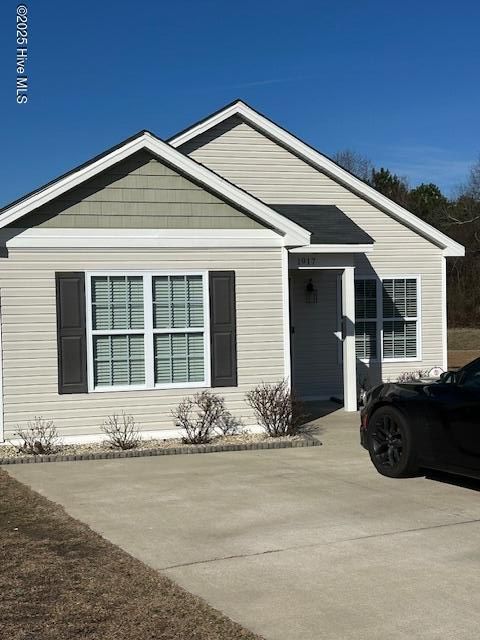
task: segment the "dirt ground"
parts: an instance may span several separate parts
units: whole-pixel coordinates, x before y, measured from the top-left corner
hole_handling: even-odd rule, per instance
[[[476,358],[480,357],[480,329],[474,328],[455,328],[448,331],[448,364],[449,368],[457,368],[463,366]]]
[[[210,607],[205,602],[182,589],[168,578],[149,568],[65,513],[61,507],[32,491],[0,470],[0,636],[12,640],[254,640],[259,638]]]

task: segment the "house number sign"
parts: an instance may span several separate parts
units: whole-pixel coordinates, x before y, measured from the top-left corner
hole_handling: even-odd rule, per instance
[[[314,266],[316,263],[316,257],[310,256],[298,256],[296,262],[298,267],[305,266]]]

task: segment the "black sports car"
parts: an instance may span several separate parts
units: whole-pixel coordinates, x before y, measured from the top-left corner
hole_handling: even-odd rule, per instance
[[[361,414],[360,436],[362,445],[368,450],[372,461],[378,471],[385,476],[396,478],[417,475],[421,469],[434,469],[472,477],[480,478],[480,357],[457,371],[444,372],[438,380],[430,382],[394,383],[381,384],[368,392]]]

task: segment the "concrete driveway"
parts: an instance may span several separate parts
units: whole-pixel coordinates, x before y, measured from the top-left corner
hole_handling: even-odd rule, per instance
[[[480,623],[480,498],[476,490],[425,479],[391,480],[379,476],[358,444],[357,417],[338,411],[320,420],[322,447],[314,448],[31,465],[7,467],[9,473],[65,507],[67,511],[141,560],[164,573],[250,629],[271,640],[348,640],[442,639],[471,640],[477,636]]]

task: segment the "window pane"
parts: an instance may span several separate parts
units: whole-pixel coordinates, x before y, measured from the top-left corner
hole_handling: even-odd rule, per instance
[[[172,276],[170,279],[171,301],[171,309],[172,327],[177,328],[183,328],[187,326],[187,316],[186,309],[187,305],[186,294],[186,285],[185,276]]]
[[[159,329],[176,328],[202,328],[204,323],[203,294],[203,283],[202,276],[178,275],[180,276],[154,276],[152,285],[153,303],[154,307],[153,312],[154,327]]]
[[[416,279],[406,279],[406,317],[417,317],[417,283]]]
[[[416,357],[417,353],[416,340],[416,321],[385,321],[383,324],[383,355],[384,359],[401,358],[411,358]]]
[[[154,328],[167,328],[171,326],[170,307],[170,284],[168,276],[158,276],[153,278],[152,286],[154,320]]]
[[[92,300],[92,325],[94,330],[125,329],[142,329],[144,321],[143,298],[143,278],[139,276],[95,276],[91,278]]]
[[[376,291],[376,281],[372,279],[365,280],[355,280],[355,317],[361,320],[364,319],[375,319],[377,316]]]
[[[417,313],[417,282],[415,278],[410,279],[387,279],[383,281],[383,314],[384,318],[395,318],[416,317]]]
[[[356,357],[360,359],[376,359],[377,355],[377,347],[376,322],[367,322],[357,321],[355,327]]]
[[[188,382],[202,382],[204,378],[204,336],[200,333],[176,333],[172,334],[156,334],[154,338],[155,382],[161,384]]]
[[[202,276],[187,276],[187,283],[188,287],[187,291],[188,311],[188,327],[203,327],[204,322],[203,313],[203,289]]]
[[[103,386],[128,385],[145,384],[144,340],[143,335],[102,335],[93,337],[94,365],[94,383],[96,387]]]
[[[394,306],[394,281],[390,279],[388,280],[383,280],[383,316],[389,318],[395,317]]]
[[[188,334],[188,373],[189,381],[194,382],[200,382],[204,380],[204,338],[203,334]]]

